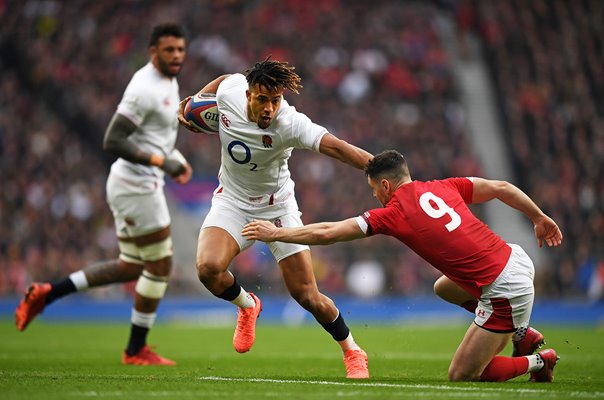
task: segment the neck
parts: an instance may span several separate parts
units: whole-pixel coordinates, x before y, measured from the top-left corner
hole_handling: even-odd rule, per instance
[[[402,180],[395,184],[392,191],[394,192],[395,191],[399,188],[412,182],[413,181],[409,178]]]

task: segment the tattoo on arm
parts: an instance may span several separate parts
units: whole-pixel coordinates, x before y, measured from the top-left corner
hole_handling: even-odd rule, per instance
[[[127,138],[136,131],[137,127],[134,123],[122,115],[115,113],[105,133],[103,145],[104,150],[112,153],[124,159],[132,162],[146,165],[150,165],[151,158],[151,154],[141,150],[132,142]]]

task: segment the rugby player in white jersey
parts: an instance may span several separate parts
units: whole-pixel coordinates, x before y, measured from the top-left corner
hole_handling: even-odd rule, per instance
[[[214,193],[211,209],[204,221],[199,234],[196,262],[198,277],[211,293],[238,306],[239,314],[233,341],[236,351],[241,353],[249,351],[255,341],[255,324],[262,307],[260,299],[240,286],[228,266],[238,254],[252,245],[254,241],[246,240],[241,233],[243,226],[254,219],[270,220],[278,226],[294,227],[303,225],[301,219],[287,162],[294,148],[310,150],[324,154],[362,170],[373,155],[336,137],[288,104],[282,97],[286,89],[298,94],[301,79],[287,63],[266,59],[244,73],[221,76],[205,86],[200,93],[215,93],[220,114],[219,134],[222,152],[218,186]],[[314,277],[309,246],[276,242],[268,245],[280,268],[285,284],[291,295],[302,307],[309,311],[342,348],[347,377],[355,379],[369,378],[367,355],[355,342],[342,316],[332,300],[319,291]],[[197,131],[184,119],[183,112],[188,97],[180,104],[179,121],[190,130]]]
[[[154,353],[146,343],[147,335],[155,320],[157,307],[166,290],[172,266],[172,243],[170,233],[170,217],[163,190],[165,173],[180,184],[188,183],[192,174],[191,167],[175,147],[178,129],[177,112],[180,98],[177,78],[185,57],[185,40],[182,28],[176,24],[169,23],[156,26],[152,31],[149,44],[150,61],[134,74],[106,131],[104,139],[104,149],[120,157],[113,163],[107,182],[107,200],[114,216],[120,252],[119,259],[97,263],[74,273],[62,281],[55,283],[33,283],[16,310],[16,325],[21,332],[48,305],[57,299],[71,293],[113,283],[137,280],[131,319],[131,331],[128,345],[122,356],[122,364],[141,365],[174,365],[175,363]]]

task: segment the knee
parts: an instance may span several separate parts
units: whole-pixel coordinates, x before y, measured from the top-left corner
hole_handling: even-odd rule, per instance
[[[172,269],[172,257],[168,256],[159,260],[151,261],[144,260],[144,269],[150,273],[156,276],[166,277],[170,276]]]
[[[319,292],[315,290],[311,290],[310,288],[299,288],[295,290],[289,290],[292,297],[301,307],[310,312],[314,314],[315,312],[319,311],[325,307],[322,300],[323,296],[321,296]]]
[[[216,262],[208,259],[201,259],[203,260],[198,259],[196,262],[196,267],[197,275],[199,279],[204,285],[213,282],[219,274],[221,272],[219,267]]]
[[[450,366],[448,373],[448,377],[449,381],[454,382],[458,382],[479,381],[479,375],[463,369],[464,368],[459,368],[454,366]]]
[[[316,299],[309,291],[300,290],[291,292],[290,293],[293,299],[303,308],[308,311],[312,311],[316,307],[317,303]]]
[[[433,290],[436,295],[442,298],[443,298],[445,290],[445,284],[443,278],[445,277],[440,277],[440,278],[436,280],[433,286]]]

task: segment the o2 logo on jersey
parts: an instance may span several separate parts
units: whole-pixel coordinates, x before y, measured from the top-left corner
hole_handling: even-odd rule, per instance
[[[227,148],[229,154],[231,158],[235,163],[243,165],[243,164],[247,164],[251,165],[250,171],[256,171],[258,164],[250,162],[251,158],[251,149],[243,141],[235,140],[230,142]]]
[[[435,219],[439,219],[448,214],[452,220],[444,225],[450,233],[461,225],[461,217],[456,211],[445,203],[443,199],[435,195],[431,192],[424,192],[419,199],[419,203],[423,211],[430,217]]]

